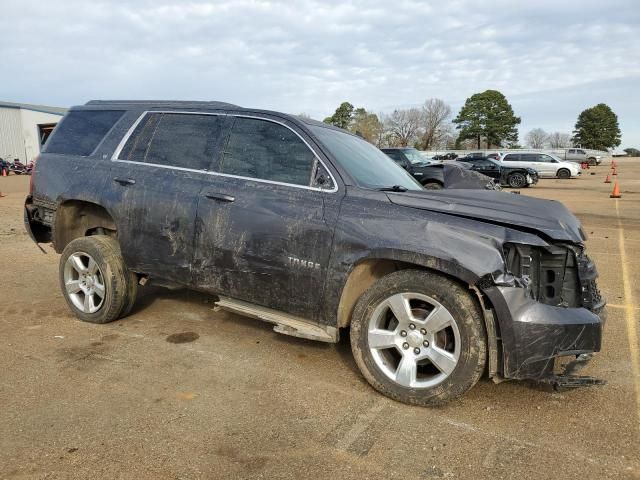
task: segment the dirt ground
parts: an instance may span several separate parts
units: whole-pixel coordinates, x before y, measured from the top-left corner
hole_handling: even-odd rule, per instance
[[[22,203],[28,188],[28,178],[11,176],[0,181],[0,249],[0,479],[60,478],[187,479],[198,478],[393,478],[414,479],[447,478],[508,478],[640,478],[640,391],[638,329],[640,314],[640,160],[620,160],[618,177],[623,197],[618,201],[608,198],[612,187],[603,183],[608,166],[593,167],[576,180],[544,180],[521,194],[560,200],[580,217],[589,236],[587,248],[600,270],[600,285],[609,302],[603,350],[582,373],[606,379],[609,385],[556,394],[530,384],[510,382],[496,384],[484,379],[461,400],[439,409],[411,407],[386,399],[368,386],[352,360],[347,339],[335,346],[278,335],[265,323],[214,310],[210,296],[146,287],[131,317],[103,326],[78,322],[69,312],[58,288],[58,257],[49,246],[44,256],[30,240],[22,227]]]

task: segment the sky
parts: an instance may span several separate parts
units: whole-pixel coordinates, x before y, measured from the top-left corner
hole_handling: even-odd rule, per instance
[[[318,120],[330,115],[343,100],[377,113],[421,105],[427,98],[441,98],[451,105],[455,115],[468,96],[491,88],[502,92],[522,119],[520,141],[531,128],[570,133],[581,110],[605,102],[618,114],[622,135],[622,148],[640,146],[640,0],[433,1],[397,0],[336,1],[330,0],[249,1],[245,0],[207,2],[127,0],[115,2],[62,0],[54,2],[0,0],[0,72],[0,100],[61,106],[80,105],[91,99],[141,99],[220,100],[247,107],[308,114]]]

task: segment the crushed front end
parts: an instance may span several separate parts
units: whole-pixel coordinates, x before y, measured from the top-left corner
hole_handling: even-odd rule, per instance
[[[519,244],[507,244],[504,250],[507,269],[516,281],[516,286],[497,286],[504,303],[496,310],[505,309],[502,313],[511,317],[511,331],[502,333],[503,337],[508,335],[512,338],[503,338],[503,346],[510,345],[509,349],[503,348],[504,378],[533,379],[551,383],[557,386],[576,386],[600,383],[594,378],[572,376],[590,357],[600,350],[604,320],[603,311],[605,304],[596,284],[597,272],[595,265],[584,252],[583,247],[574,244],[558,243],[544,246],[534,246]],[[568,364],[559,371],[561,360],[569,360]]]

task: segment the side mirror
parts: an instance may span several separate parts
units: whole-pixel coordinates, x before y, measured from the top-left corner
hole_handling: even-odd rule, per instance
[[[327,182],[327,181],[326,177],[322,174],[320,174],[316,179],[316,184],[322,186],[324,186]]]

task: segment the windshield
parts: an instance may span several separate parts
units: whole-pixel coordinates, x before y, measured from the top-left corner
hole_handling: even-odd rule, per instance
[[[358,186],[369,188],[377,188],[397,186],[406,188],[408,190],[422,190],[423,188],[413,177],[381,151],[370,143],[355,136],[332,129],[316,126],[309,127],[318,138],[328,149],[339,163],[355,181]]]
[[[403,149],[402,151],[404,154],[412,164],[419,164],[428,163],[428,160],[423,156],[420,153],[417,149]]]

